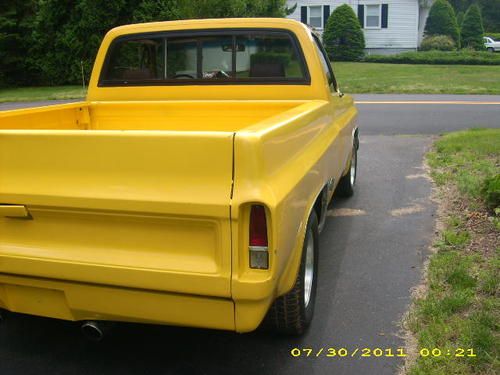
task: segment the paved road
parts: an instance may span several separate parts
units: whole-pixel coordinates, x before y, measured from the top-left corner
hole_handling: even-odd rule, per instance
[[[0,371],[1,375],[20,374],[208,374],[292,374],[394,374],[402,362],[397,358],[315,358],[293,358],[289,353],[293,347],[310,348],[345,347],[352,351],[356,348],[399,348],[403,343],[399,334],[399,322],[410,301],[410,289],[418,283],[422,265],[433,231],[434,206],[429,199],[431,186],[422,169],[423,154],[430,147],[434,134],[457,128],[463,114],[459,105],[419,104],[359,104],[362,140],[359,157],[360,169],[356,194],[352,199],[336,201],[330,208],[327,225],[321,237],[321,253],[318,295],[315,319],[309,332],[303,338],[282,338],[259,332],[245,335],[204,330],[138,325],[117,325],[104,342],[96,345],[83,341],[75,324],[27,316],[13,316],[0,327]],[[467,105],[470,116],[483,116],[478,113],[488,108],[489,114],[480,125],[499,126],[500,105]],[[360,96],[355,97],[359,101],[400,101],[402,96]],[[459,126],[464,129],[478,124],[472,121]],[[500,96],[486,99],[500,102]],[[434,117],[426,115],[428,111],[434,111]],[[406,112],[399,106],[406,106]]]
[[[437,134],[475,127],[500,127],[500,96],[483,95],[384,95],[369,94],[355,96],[360,112],[360,122],[363,126],[363,134]]]

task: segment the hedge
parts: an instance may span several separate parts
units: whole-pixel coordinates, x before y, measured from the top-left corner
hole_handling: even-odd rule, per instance
[[[363,62],[384,63],[408,64],[455,65],[500,65],[500,54],[495,54],[484,52],[463,50],[461,51],[449,51],[451,52],[439,51],[409,52],[393,55],[369,55],[364,58]]]

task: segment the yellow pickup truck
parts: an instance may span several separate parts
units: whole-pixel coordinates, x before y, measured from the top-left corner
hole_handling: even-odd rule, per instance
[[[282,332],[301,335],[312,320],[317,283],[318,235],[325,224],[328,205],[336,189],[339,195],[351,196],[355,184],[358,146],[357,111],[350,96],[340,93],[330,63],[318,37],[304,25],[289,19],[250,19],[192,20],[128,25],[110,30],[103,40],[94,65],[86,100],[74,103],[0,112],[0,306],[3,310],[81,322],[86,334],[100,339],[103,320],[187,326],[249,332],[264,324]]]

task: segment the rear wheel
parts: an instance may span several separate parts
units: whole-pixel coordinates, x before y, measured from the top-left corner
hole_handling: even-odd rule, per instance
[[[0,309],[0,324],[6,319],[7,311],[2,309]]]
[[[304,333],[312,321],[316,296],[317,282],[318,252],[318,220],[316,214],[313,209],[308,221],[302,252],[300,268],[293,289],[288,293],[276,299],[269,312],[266,318],[266,325],[271,326],[273,330],[282,333],[294,335],[299,335]]]
[[[351,197],[354,193],[354,186],[356,182],[357,172],[357,149],[356,145],[353,145],[352,153],[350,163],[349,169],[348,173],[341,178],[337,187],[336,192],[338,196],[345,197]]]

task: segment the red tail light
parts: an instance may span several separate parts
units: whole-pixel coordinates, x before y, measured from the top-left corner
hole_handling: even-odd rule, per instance
[[[250,218],[249,239],[249,246],[262,247],[267,247],[268,245],[267,226],[265,208],[260,205],[253,205],[251,208]]]

